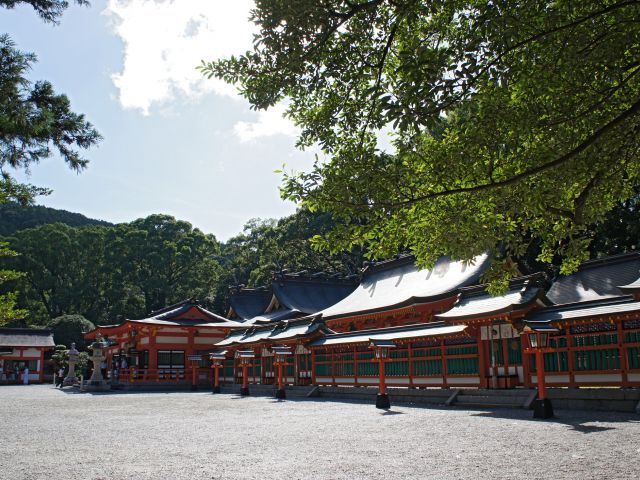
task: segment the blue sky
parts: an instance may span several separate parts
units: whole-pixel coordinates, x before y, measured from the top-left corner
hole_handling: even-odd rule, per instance
[[[279,198],[280,175],[273,172],[286,164],[287,169],[305,170],[312,164],[313,152],[298,152],[294,146],[296,129],[281,117],[281,108],[264,113],[251,111],[247,102],[235,94],[234,89],[218,81],[205,80],[194,70],[199,61],[242,52],[250,46],[253,25],[246,20],[251,2],[246,0],[95,0],[89,8],[70,6],[57,26],[43,23],[29,7],[0,11],[2,31],[10,34],[19,49],[36,53],[39,60],[29,76],[33,80],[45,79],[52,82],[57,92],[68,94],[74,111],[84,113],[105,138],[99,146],[85,153],[90,162],[89,168],[79,175],[69,170],[59,158],[51,158],[33,167],[29,176],[17,175],[21,180],[53,189],[54,194],[40,199],[39,203],[114,222],[128,221],[154,213],[166,213],[190,222],[195,226],[224,240],[240,232],[245,222],[251,218],[281,217],[295,212],[295,206]]]

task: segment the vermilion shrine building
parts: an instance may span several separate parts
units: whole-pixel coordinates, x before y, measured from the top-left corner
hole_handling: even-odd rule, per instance
[[[492,298],[478,282],[490,259],[484,254],[467,263],[441,258],[432,270],[418,269],[409,255],[365,267],[359,285],[344,279],[279,274],[269,290],[237,289],[231,297],[230,321],[189,303],[158,312],[150,318],[96,330],[118,343],[112,347],[112,355],[128,348],[137,353],[129,361],[139,369],[135,376],[162,382],[160,370],[177,370],[169,375],[184,378],[184,354],[225,350],[227,356],[220,378],[223,383],[241,383],[243,369],[239,368],[238,351],[254,352],[247,372],[249,383],[275,384],[274,345],[291,347],[284,376],[288,384],[368,386],[378,384],[379,366],[370,347],[373,342],[390,342],[394,346],[386,363],[385,374],[387,385],[414,388],[440,387],[507,388],[536,386],[537,378],[533,355],[524,353],[526,346],[520,337],[524,328],[552,332],[551,350],[543,355],[547,382],[551,386],[640,386],[640,254],[633,253],[585,263],[576,274],[560,278],[549,285],[540,274],[511,280],[507,294]],[[175,355],[181,362],[151,363],[152,351],[159,356]],[[211,378],[203,360],[199,377],[202,382]],[[192,318],[181,317],[189,310]]]
[[[0,328],[0,365],[2,372],[0,376],[0,384],[23,382],[23,372],[26,366],[29,370],[29,381],[38,383],[44,381],[45,353],[55,347],[53,336],[50,330],[45,330],[22,328]]]

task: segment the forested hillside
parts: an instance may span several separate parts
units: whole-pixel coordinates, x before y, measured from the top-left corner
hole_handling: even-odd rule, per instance
[[[109,226],[113,224],[102,220],[91,219],[81,214],[53,208],[37,205],[23,205],[13,202],[4,203],[0,203],[0,235],[4,236],[12,234],[17,231],[42,225],[54,223],[62,223],[67,225],[76,227],[88,225],[96,225]]]
[[[16,321],[15,325],[47,325],[52,319],[65,315],[81,315],[95,324],[117,323],[125,318],[140,318],[154,310],[193,296],[206,301],[212,309],[223,315],[226,311],[229,286],[241,284],[254,286],[268,284],[273,270],[285,269],[351,273],[360,269],[361,257],[357,254],[332,256],[312,250],[308,238],[326,231],[332,225],[330,216],[301,212],[280,220],[250,220],[242,233],[222,245],[213,235],[205,234],[188,223],[166,215],[154,215],[128,223],[115,225],[90,225],[75,227],[59,222],[15,231],[12,235],[2,237],[18,255],[1,259],[0,269],[9,268],[25,273],[22,277],[2,286],[5,290],[18,292],[17,306],[29,312],[25,319]]]

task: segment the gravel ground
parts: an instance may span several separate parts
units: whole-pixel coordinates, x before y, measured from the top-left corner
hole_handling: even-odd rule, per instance
[[[277,401],[263,397],[239,398],[233,395],[214,395],[204,392],[85,394],[57,390],[48,385],[0,387],[0,479],[312,479],[434,478],[441,479],[527,478],[640,479],[640,415],[559,411],[554,421],[532,421],[530,411],[510,410],[473,410],[397,407],[388,412],[377,411],[372,405],[315,400]]]

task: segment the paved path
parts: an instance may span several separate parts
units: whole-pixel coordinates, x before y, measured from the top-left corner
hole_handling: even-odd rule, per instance
[[[277,402],[268,398],[241,398],[202,392],[87,394],[61,392],[49,386],[0,386],[0,479],[178,479],[405,479],[560,479],[640,479],[640,416],[627,414],[559,412],[556,421],[532,421],[530,411],[502,410],[497,411],[396,407],[386,414],[369,405],[315,400]]]

